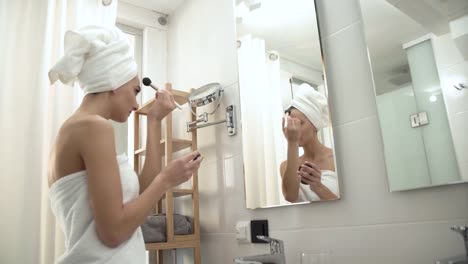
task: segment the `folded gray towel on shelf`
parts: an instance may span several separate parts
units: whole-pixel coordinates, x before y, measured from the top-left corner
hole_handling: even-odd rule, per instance
[[[163,242],[167,241],[166,232],[166,215],[152,215],[148,216],[145,222],[141,227],[145,243],[156,243]],[[178,214],[173,214],[174,222],[174,235],[186,235],[192,233],[192,222],[190,217]]]

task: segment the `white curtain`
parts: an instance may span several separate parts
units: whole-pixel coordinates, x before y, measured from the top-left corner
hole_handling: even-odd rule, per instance
[[[63,53],[63,39],[65,31],[90,24],[115,24],[117,8],[117,0],[108,7],[102,6],[101,0],[18,0],[12,1],[0,0],[0,29],[2,33],[0,43],[0,107],[1,173],[0,196],[2,215],[0,254],[0,263],[52,263],[63,251],[63,236],[50,209],[47,194],[47,162],[52,143],[61,124],[75,110],[82,98],[79,88],[64,87],[60,82],[50,87],[47,75],[48,70]]]
[[[241,45],[238,51],[239,73],[243,137],[243,150],[244,158],[246,198],[248,208],[263,207],[287,203],[282,197],[279,169],[281,162],[286,159],[286,146],[281,126],[281,119],[283,115],[282,102],[280,89],[286,89],[280,85],[280,67],[279,58],[272,61],[266,53],[264,40],[247,35],[240,39]]]

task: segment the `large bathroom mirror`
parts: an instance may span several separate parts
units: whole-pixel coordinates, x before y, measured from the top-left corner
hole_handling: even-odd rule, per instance
[[[238,58],[242,131],[246,200],[246,207],[251,209],[340,199],[338,177],[335,159],[332,128],[324,79],[320,42],[314,1],[310,0],[235,0],[235,14],[237,22]]]
[[[391,191],[396,191],[459,183],[468,181],[468,142],[466,134],[468,127],[468,89],[465,89],[468,77],[467,49],[468,45],[468,1],[410,1],[388,0],[360,0],[364,23],[365,35],[369,50],[374,78],[377,105],[384,146],[389,187]]]

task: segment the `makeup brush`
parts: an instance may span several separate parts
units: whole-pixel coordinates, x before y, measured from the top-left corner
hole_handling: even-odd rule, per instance
[[[146,77],[144,79],[143,77],[142,83],[146,86],[148,86],[152,88],[157,92],[159,92],[159,90],[156,86],[155,87],[152,83],[150,78]],[[174,102],[177,108],[181,110],[182,110],[181,106],[176,102]]]

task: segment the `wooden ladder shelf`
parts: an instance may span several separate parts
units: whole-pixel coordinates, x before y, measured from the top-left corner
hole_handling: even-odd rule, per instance
[[[201,264],[200,245],[199,203],[198,184],[198,172],[194,172],[192,180],[193,184],[191,189],[174,189],[167,191],[161,200],[156,205],[156,211],[158,214],[163,213],[162,208],[162,202],[165,201],[166,229],[166,233],[167,241],[160,243],[146,243],[146,250],[156,252],[155,264],[163,264],[163,250],[177,249],[182,248],[193,248],[194,252],[194,264]],[[167,155],[167,153],[172,153],[189,148],[193,150],[197,150],[197,134],[196,130],[191,132],[191,140],[173,138],[172,123],[172,112],[165,117],[164,138],[161,139],[160,146],[163,150],[164,160],[164,167],[171,163],[172,155]],[[193,223],[192,229],[193,233],[188,235],[174,235],[174,198],[182,196],[192,196],[192,201]],[[146,116],[154,101],[154,98],[147,102],[135,112],[134,133],[134,167],[137,174],[141,169],[140,158],[145,155],[145,148],[141,148],[140,131],[140,117]],[[176,102],[180,105],[187,104],[189,93],[172,89],[172,85],[168,82],[164,88],[172,93]],[[196,110],[192,107],[191,121],[195,121],[197,117],[193,114]]]

